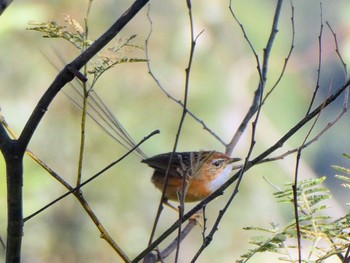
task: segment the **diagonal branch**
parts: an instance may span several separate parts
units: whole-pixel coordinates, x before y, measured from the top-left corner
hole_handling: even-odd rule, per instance
[[[258,164],[275,151],[280,147],[306,124],[316,116],[323,110],[333,102],[349,87],[350,83],[350,79],[348,79],[343,86],[330,96],[315,109],[306,116],[301,120],[292,128],[279,140],[273,145],[265,151],[251,161],[247,163],[246,171],[254,166]],[[199,203],[192,209],[183,216],[182,222],[186,221],[193,215],[209,203],[214,199],[223,194],[224,190],[229,187],[232,183],[236,181],[240,175],[242,171],[241,170],[236,173],[223,185],[217,190],[208,197]],[[177,229],[179,225],[179,221],[176,221],[156,240],[152,243],[143,251],[135,258],[131,261],[137,263],[148,254],[152,250],[157,246],[166,238]]]
[[[121,248],[113,239],[109,234],[84,197],[81,191],[77,190],[80,190],[83,185],[79,185],[78,187],[74,188],[68,183],[57,173],[52,169],[31,151],[27,148],[26,152],[29,156],[43,168],[54,178],[66,188],[66,189],[70,191],[63,196],[67,196],[70,192],[75,196],[82,206],[88,215],[100,232],[100,237],[104,239],[116,252],[126,263],[131,261]],[[0,128],[5,128],[12,137],[16,139],[17,136],[14,130],[9,126],[4,117],[0,111]],[[123,157],[119,158],[117,162],[120,161],[130,153],[138,149],[136,147],[147,140],[152,136],[158,133],[158,130],[151,133],[143,139],[137,144],[135,143],[133,148],[125,155]],[[56,200],[61,200],[62,196],[35,213],[24,219],[24,222],[28,220],[50,206],[56,202]],[[84,183],[85,184],[91,182],[97,176],[94,176]],[[0,137],[0,142],[3,141]]]
[[[120,32],[124,27],[150,0],[136,0],[127,11],[123,13],[119,19],[99,38],[88,48],[69,64],[65,66],[44,94],[38,103],[24,128],[18,140],[21,146],[25,149],[43,116],[47,110],[48,106],[60,90],[75,77],[74,73],[79,70]]]

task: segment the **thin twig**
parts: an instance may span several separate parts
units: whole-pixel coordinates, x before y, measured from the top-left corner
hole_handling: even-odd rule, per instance
[[[311,139],[306,142],[302,145],[298,147],[287,151],[275,157],[267,158],[266,158],[259,163],[263,163],[270,162],[274,161],[284,159],[285,157],[297,152],[298,152],[298,150],[306,148],[320,139],[326,132],[330,130],[330,128],[334,126],[342,117],[347,111],[348,108],[347,108],[345,104],[344,105],[341,111],[335,119],[331,122],[327,123],[327,125],[317,134]]]
[[[237,22],[240,26],[245,38],[247,41],[256,59],[257,63],[257,67],[260,79],[258,86],[254,94],[253,101],[248,111],[240,125],[232,138],[230,142],[226,147],[226,154],[231,156],[233,150],[246,128],[249,122],[258,110],[259,106],[260,108],[261,100],[266,84],[268,68],[269,58],[270,60],[270,55],[275,38],[278,31],[277,27],[278,27],[279,18],[283,1],[278,1],[275,12],[271,32],[266,46],[264,49],[262,68],[261,68],[258,56],[252,44],[247,35],[243,26],[239,21],[234,12],[232,8],[232,0],[230,0],[230,4],[229,8],[233,17]]]
[[[262,78],[262,73],[259,56],[258,55],[252,43],[249,38],[243,25],[238,18],[235,13],[232,6],[232,0],[230,0],[229,5],[229,9],[232,16],[236,22],[239,26],[243,34],[244,38],[248,44],[251,51],[256,61],[257,66],[257,70],[259,75],[260,81]]]
[[[321,109],[317,115],[306,135],[298,150],[296,157],[296,163],[294,179],[294,183],[292,187],[293,193],[293,201],[295,221],[297,238],[297,247],[298,259],[299,263],[303,262],[302,261],[301,246],[301,232],[299,222],[299,211],[297,187],[298,183],[299,168],[302,151],[304,145],[309,137],[317,122],[323,109]],[[306,112],[306,116],[308,115],[311,109],[318,91],[319,90],[321,70],[322,58],[322,42],[323,22],[322,3],[320,3],[320,31],[318,39],[319,39],[319,49],[318,60],[317,79],[315,89],[312,97],[310,101],[309,106]]]
[[[347,69],[347,65],[344,61],[339,49],[337,38],[336,34],[335,33],[332,28],[328,22],[327,20],[326,23],[327,25],[331,31],[332,32],[335,44],[335,51],[343,67],[345,76],[346,78],[348,75]],[[348,108],[349,98],[349,90],[347,90],[344,100],[344,108],[346,109]]]
[[[290,0],[291,6],[291,18],[292,34],[291,43],[289,51],[284,61],[283,67],[276,82],[266,94],[264,98],[263,99],[262,104],[264,104],[268,98],[276,88],[282,79],[287,68],[287,66],[291,56],[294,49],[295,33],[295,28],[294,11],[294,7],[293,2],[294,1]]]
[[[77,175],[76,186],[80,185],[81,183],[83,164],[84,156],[86,132],[86,126],[87,106],[87,102],[89,94],[87,90],[87,84],[86,82],[82,84],[83,90],[83,98],[81,115],[80,134],[80,142],[79,151],[78,166]]]
[[[247,34],[243,25],[239,20],[234,11],[232,5],[232,0],[230,0],[229,7],[230,12],[232,16],[236,22],[240,27],[244,37],[250,48],[250,49],[254,56],[257,64],[257,69],[259,76],[260,81],[257,90],[255,91],[252,103],[249,109],[238,128],[233,136],[231,140],[226,146],[226,154],[231,157],[232,152],[239,140],[243,134],[248,124],[248,123],[254,115],[258,107],[258,102],[260,101],[259,97],[261,89],[262,77],[262,73],[259,56],[258,55],[254,47]]]
[[[311,102],[307,111],[306,115],[310,112],[320,86],[321,67],[322,65],[322,42],[323,24],[322,1],[321,3],[320,1],[320,30],[318,38],[318,60],[317,79],[316,84],[313,95],[312,94]]]
[[[147,17],[150,25],[150,30],[145,42],[145,49],[146,57],[148,72],[151,77],[158,87],[167,97],[168,98],[176,103],[182,107],[180,108],[184,108],[184,103],[180,100],[177,99],[170,94],[163,85],[152,70],[150,54],[149,53],[149,42],[150,42],[153,31],[153,22],[150,16],[150,6],[147,13]],[[187,114],[193,118],[196,121],[201,124],[204,130],[205,130],[223,145],[226,146],[226,144],[224,140],[205,124],[205,122],[199,118],[193,113],[188,109],[187,110]]]
[[[168,165],[165,176],[164,185],[162,192],[160,203],[159,203],[157,211],[150,236],[149,239],[148,245],[150,245],[153,241],[153,240],[160,217],[161,214],[164,207],[163,205],[163,201],[165,197],[165,191],[167,186],[169,170],[174,156],[175,149],[174,149],[170,157]],[[148,36],[145,41],[145,45],[146,59],[149,73],[156,83],[163,91],[164,92],[163,88],[159,81],[155,76],[152,71],[150,66],[149,47],[149,41],[150,41],[153,30],[153,22],[150,16],[150,9],[151,7],[149,3],[147,11],[147,16],[150,26],[150,30]]]
[[[188,112],[187,108],[190,77],[194,53],[195,48],[197,39],[202,32],[198,34],[196,38],[194,38],[193,27],[193,23],[191,9],[191,5],[190,0],[187,0],[187,4],[188,6],[190,19],[191,39],[191,44],[188,63],[185,72],[184,100],[183,109],[176,136],[172,152],[169,161],[164,180],[164,185],[160,201],[152,229],[149,241],[149,244],[151,244],[153,240],[157,226],[163,207],[163,202],[165,199],[165,195],[169,177],[169,171],[178,143],[186,115]],[[183,225],[182,224],[182,216],[180,212],[179,222],[179,226]],[[178,255],[178,248],[176,254],[177,252],[176,258]],[[149,61],[148,56],[146,61]],[[178,232],[181,233],[181,230]]]
[[[188,11],[190,31],[190,41],[191,41],[189,58],[187,67],[185,71],[186,72],[185,81],[185,87],[183,115],[179,127],[179,136],[180,134],[181,128],[185,119],[187,113],[188,97],[190,78],[194,53],[197,39],[201,35],[203,31],[199,33],[195,38],[194,35],[194,24],[192,12],[192,5],[191,0],[186,0]],[[181,193],[179,211],[179,219],[178,217],[179,222],[178,235],[176,251],[175,258],[175,263],[178,262],[180,249],[180,245],[182,240],[181,235],[182,220],[185,209],[185,200],[187,184],[186,180],[188,179],[187,175],[184,175],[182,181],[182,189],[180,189]],[[175,146],[174,149],[175,151]]]
[[[128,151],[122,156],[108,165],[97,173],[79,185],[73,188],[69,191],[62,195],[34,213],[24,219],[24,221],[26,221],[32,218],[43,211],[72,193],[75,192],[95,179],[118,163],[124,159],[129,155],[138,147],[143,143],[153,136],[157,134],[159,134],[159,130],[155,130],[147,136],[145,137],[137,144],[131,149]]]
[[[80,128],[81,126],[80,139],[79,156],[78,161],[77,178],[76,182],[76,186],[80,185],[81,183],[82,174],[84,157],[85,150],[86,130],[86,125],[87,107],[87,103],[89,95],[88,83],[86,81],[82,83],[82,88],[83,98],[81,116],[81,123]],[[85,25],[83,36],[84,41],[83,42],[82,49],[82,53],[87,47],[88,34],[89,30],[88,23],[88,18],[90,11],[92,3],[92,1],[89,1],[85,18],[84,17]],[[86,63],[83,67],[83,75],[87,80],[87,66]]]
[[[343,67],[345,76],[347,76],[348,72],[347,71],[347,65],[343,59],[339,49],[337,38],[337,37],[334,31],[328,21],[326,21],[326,23],[333,35],[334,40],[335,44],[335,48],[336,48],[335,50],[337,55],[340,60]]]
[[[315,142],[325,133],[333,126],[337,123],[340,118],[347,112],[348,108],[349,95],[349,91],[350,90],[346,89],[346,93],[344,97],[344,100],[342,109],[338,116],[331,122],[330,122],[315,136],[307,142],[305,143],[301,146],[300,147],[289,150],[282,154],[275,157],[267,158],[266,158],[260,162],[262,163],[267,162],[269,162],[282,159],[287,156],[296,152],[300,149],[303,149]],[[336,49],[335,50],[338,57],[344,69],[345,76],[347,76],[347,66],[344,61],[339,50],[339,48],[335,32],[333,30],[328,22],[326,22],[327,25],[331,31],[333,35]]]

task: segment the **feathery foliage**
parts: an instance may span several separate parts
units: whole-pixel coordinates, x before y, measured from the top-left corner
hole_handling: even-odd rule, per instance
[[[125,63],[146,62],[147,60],[143,58],[131,57],[127,56],[136,49],[143,50],[141,46],[132,43],[136,37],[136,34],[126,38],[120,37],[112,46],[108,47],[97,55],[98,56],[89,62],[88,66],[87,73],[93,76],[91,86],[92,88],[100,76],[108,70],[119,64]],[[55,21],[43,22],[33,22],[29,23],[30,27],[26,29],[44,33],[43,38],[60,38],[69,42],[81,52],[82,52],[94,42],[88,38],[88,30],[82,26],[74,19],[68,15],[64,15],[64,20],[65,24],[63,25]]]
[[[297,205],[299,216],[299,225],[303,249],[303,257],[302,262],[322,262],[326,259],[332,256],[338,256],[342,261],[350,243],[350,212],[340,218],[334,219],[330,216],[328,210],[329,206],[324,203],[332,197],[328,188],[325,187],[321,184],[325,181],[326,177],[304,180],[299,182],[297,186]],[[271,228],[247,227],[245,229],[259,232],[262,234],[251,239],[250,243],[256,246],[242,256],[237,262],[241,263],[246,262],[258,253],[265,252],[272,252],[280,255],[279,260],[289,262],[299,262],[295,256],[297,233],[295,219],[284,226],[279,226],[271,222]],[[293,195],[292,184],[287,184],[285,190],[274,193],[278,203],[284,203],[292,207],[295,205]],[[337,169],[350,174],[350,169],[336,167]],[[337,176],[339,178],[349,183],[349,177]]]

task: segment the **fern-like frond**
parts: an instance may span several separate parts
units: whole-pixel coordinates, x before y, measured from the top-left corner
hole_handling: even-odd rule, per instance
[[[350,241],[350,213],[340,219],[335,220],[327,214],[328,205],[323,203],[332,197],[328,188],[325,187],[321,184],[325,181],[326,177],[320,177],[322,178],[304,180],[299,182],[297,186],[297,195],[299,215],[299,228],[302,240],[302,243],[307,243],[312,245],[308,247],[304,247],[306,257],[302,259],[302,262],[322,262],[329,257],[336,255],[345,251],[349,245]],[[263,252],[271,252],[281,254],[280,260],[288,262],[299,262],[292,257],[290,251],[297,247],[289,242],[297,239],[296,223],[294,219],[290,222],[283,227],[276,227],[276,224],[272,224],[272,228],[269,229],[257,227],[248,227],[243,229],[262,233],[262,234],[251,239],[250,243],[255,246],[246,253],[242,255],[238,262],[242,263],[247,261],[252,258],[255,254]],[[280,203],[284,203],[294,207],[294,200],[292,187],[293,183],[288,183],[285,190],[274,193],[276,200]]]
[[[64,15],[65,25],[61,25],[57,22],[53,21],[45,22],[36,22],[38,21],[30,22],[29,25],[32,26],[26,29],[44,33],[43,38],[60,38],[65,40],[72,44],[81,51],[85,48],[91,45],[92,41],[85,39],[85,32],[82,26],[74,19],[67,15]]]

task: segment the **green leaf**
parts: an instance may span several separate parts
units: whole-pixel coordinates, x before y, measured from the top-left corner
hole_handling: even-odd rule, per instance
[[[343,153],[343,156],[350,160],[350,155],[345,153]]]
[[[332,165],[332,169],[333,168],[341,172],[343,172],[347,174],[350,174],[350,169],[340,166],[334,165]]]

